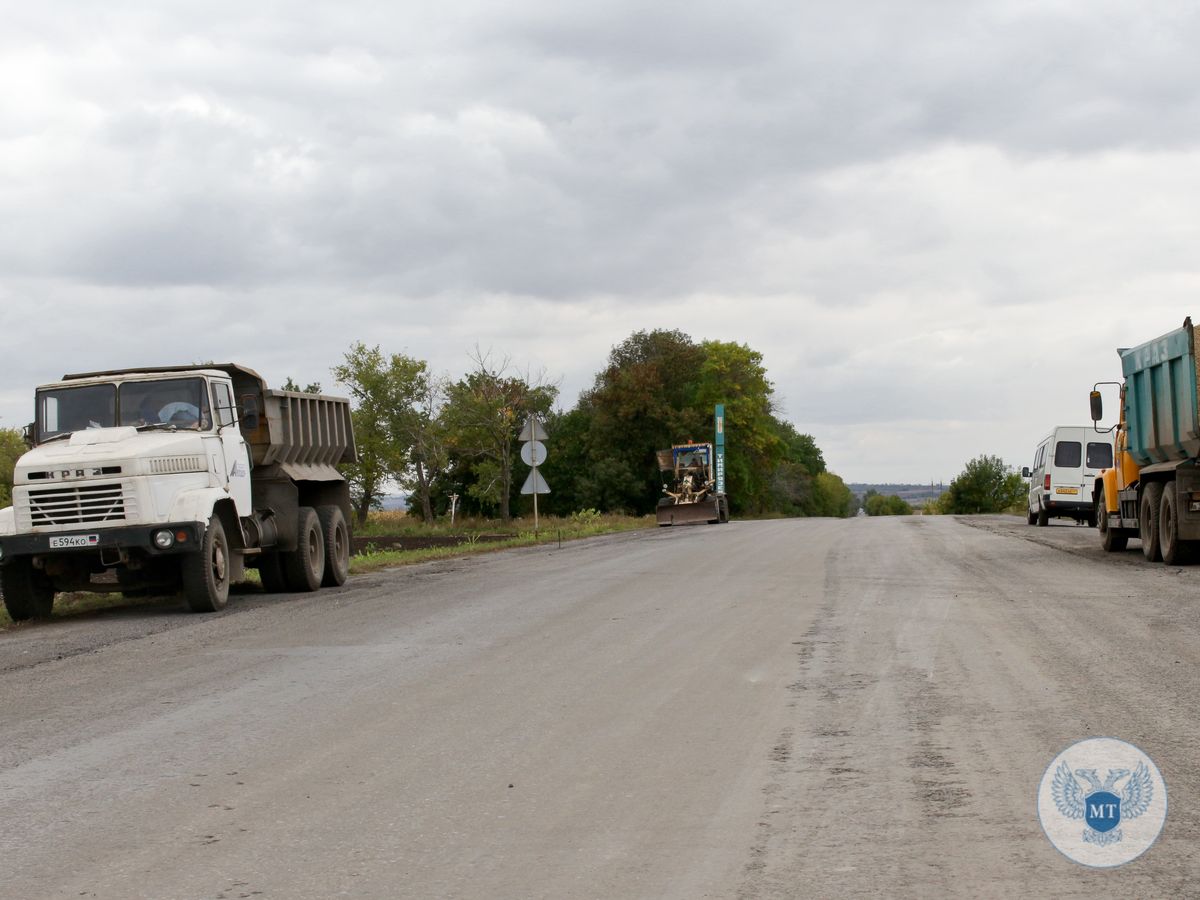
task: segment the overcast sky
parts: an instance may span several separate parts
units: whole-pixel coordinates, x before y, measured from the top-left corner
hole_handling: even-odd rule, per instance
[[[981,452],[1021,466],[1051,425],[1085,422],[1092,382],[1119,378],[1117,350],[1176,328],[1200,303],[1200,12],[1183,3],[1033,0],[809,3],[628,2],[280,2],[0,3],[0,330],[4,349],[0,426],[32,419],[32,388],[69,371],[215,359],[246,363],[276,384],[288,376],[337,392],[329,371],[356,339],[428,360],[434,370],[462,376],[476,346],[561,382],[561,405],[572,407],[615,345],[639,329],[678,328],[695,338],[742,342],[763,353],[783,417],[815,437],[831,468],[849,481],[948,481]]]

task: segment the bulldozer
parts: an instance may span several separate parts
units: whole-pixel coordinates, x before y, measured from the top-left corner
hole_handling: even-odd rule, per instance
[[[662,489],[664,496],[659,499],[656,512],[657,524],[661,526],[702,523],[715,524],[729,522],[728,498],[718,487],[714,471],[714,446],[710,443],[683,443],[656,452],[659,468],[665,482]]]

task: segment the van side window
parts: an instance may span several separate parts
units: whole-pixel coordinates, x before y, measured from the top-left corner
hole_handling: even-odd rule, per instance
[[[1037,469],[1041,468],[1044,460],[1046,445],[1040,445],[1037,451],[1034,464],[1034,468]]]
[[[1087,447],[1086,464],[1089,469],[1113,468],[1113,455],[1112,446],[1105,442],[1088,442]]]
[[[1082,450],[1081,443],[1076,441],[1058,441],[1055,448],[1054,463],[1055,467],[1076,468],[1080,467],[1082,458]]]

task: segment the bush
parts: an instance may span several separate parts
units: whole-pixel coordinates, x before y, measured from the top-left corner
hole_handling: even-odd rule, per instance
[[[1000,513],[1019,504],[1026,490],[1024,482],[1019,474],[1010,470],[999,456],[982,455],[967,463],[963,472],[953,480],[949,488],[938,501],[939,510],[944,513],[957,514]]]
[[[895,494],[886,496],[873,492],[866,500],[864,508],[868,515],[873,516],[902,515],[912,515],[912,506]]]

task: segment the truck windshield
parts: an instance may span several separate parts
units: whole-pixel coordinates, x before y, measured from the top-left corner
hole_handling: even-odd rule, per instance
[[[201,430],[212,427],[206,382],[200,378],[171,379],[127,382],[119,384],[95,384],[45,389],[38,392],[36,405],[37,439],[39,443],[80,430],[124,425]]]
[[[206,382],[200,378],[180,378],[176,379],[124,382],[118,388],[119,421],[121,425],[174,427],[182,429],[205,430],[212,427]]]
[[[115,425],[116,387],[113,383],[65,388],[46,389],[38,392],[36,405],[37,439],[39,443],[72,432],[89,428],[110,427]]]

